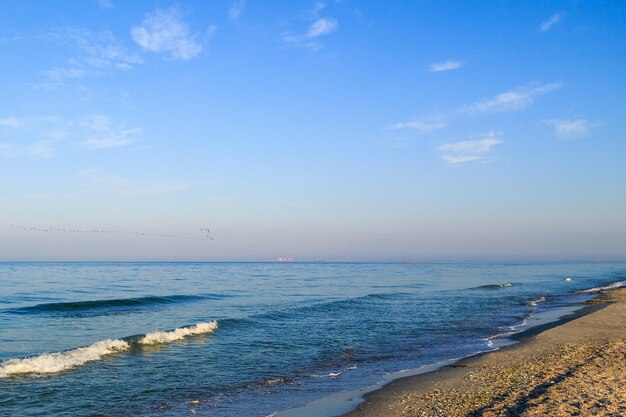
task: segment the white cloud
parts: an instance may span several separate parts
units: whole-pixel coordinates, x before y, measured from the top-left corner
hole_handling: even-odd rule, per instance
[[[76,79],[81,78],[87,75],[97,75],[102,73],[100,71],[88,70],[80,68],[74,67],[57,67],[43,72],[47,77],[53,81],[62,81],[72,79]]]
[[[141,129],[137,128],[132,128],[110,133],[101,137],[87,137],[82,143],[85,147],[100,149],[121,147],[126,146],[135,142],[137,137],[141,133]]]
[[[561,120],[556,119],[544,121],[547,124],[553,126],[556,136],[562,139],[568,140],[583,137],[588,135],[590,126],[586,119],[566,120]]]
[[[228,17],[231,22],[233,22],[237,21],[239,17],[242,13],[245,7],[245,1],[243,0],[237,0],[232,3],[230,8],[229,9],[228,13]]]
[[[43,39],[69,47],[77,52],[74,58],[68,59],[67,65],[53,68],[43,72],[53,82],[59,83],[71,79],[76,79],[88,76],[96,76],[109,73],[115,70],[123,70],[130,69],[135,65],[142,62],[140,56],[129,51],[111,32],[107,31],[96,33],[83,29],[70,29],[66,28],[52,31],[45,35]]]
[[[36,142],[27,149],[33,155],[40,158],[48,158],[52,157],[56,155],[56,148],[51,146],[58,141],[49,139],[50,140],[41,140]]]
[[[87,168],[89,169],[82,170],[76,173],[75,175],[78,177],[92,177],[94,176],[101,171],[99,168]]]
[[[499,112],[525,109],[532,104],[537,97],[562,87],[560,83],[551,83],[540,85],[533,84],[521,87],[515,90],[507,91],[499,94],[494,97],[477,102],[462,109],[465,112],[476,113]]]
[[[549,30],[563,18],[563,14],[564,13],[560,12],[556,14],[540,24],[540,29],[543,33]]]
[[[108,116],[102,115],[94,115],[82,120],[78,125],[82,128],[84,139],[79,143],[83,146],[94,149],[102,149],[124,147],[137,141],[142,131],[140,128],[130,128],[114,126]]]
[[[455,164],[472,161],[484,160],[491,152],[494,147],[502,142],[493,131],[488,133],[488,134],[478,139],[472,140],[462,141],[440,145],[437,149],[443,153],[443,159],[450,164]]]
[[[324,2],[316,2],[313,8],[305,13],[307,20],[312,22],[305,33],[299,34],[295,34],[289,31],[282,34],[282,41],[293,46],[309,49],[312,51],[317,51],[321,49],[322,45],[318,38],[329,35],[337,31],[339,27],[338,20],[330,17],[320,17],[319,14],[326,6]]]
[[[141,137],[142,130],[137,127],[129,127],[112,121],[110,117],[101,114],[97,114],[79,119],[71,120],[50,116],[24,118],[17,120],[19,128],[11,137],[11,141],[7,141],[2,145],[0,154],[6,156],[48,158],[55,156],[59,147],[71,144],[88,149],[103,149],[124,147],[139,141]],[[10,119],[10,124],[14,126],[14,121]]]
[[[13,42],[25,40],[26,39],[22,36],[18,34],[15,34],[15,35],[7,37],[0,37],[0,44],[7,43],[11,43]]]
[[[430,65],[429,67],[429,71],[432,72],[441,72],[448,71],[460,68],[462,67],[462,63],[457,61],[444,61],[446,62],[435,63]]]
[[[56,148],[53,146],[58,140],[46,139],[44,140],[39,140],[33,143],[26,145],[18,145],[7,143],[0,143],[0,155],[7,157],[33,157],[43,159],[55,156],[56,152]]]
[[[17,156],[18,153],[14,145],[9,143],[0,143],[0,154],[1,156],[10,157]]]
[[[334,32],[338,29],[338,20],[331,18],[320,18],[313,22],[310,26],[307,33],[307,37],[312,38],[328,35]]]
[[[173,59],[187,60],[197,56],[203,51],[203,43],[198,40],[198,34],[192,33],[190,28],[187,23],[183,20],[180,11],[176,8],[171,8],[167,10],[158,9],[151,13],[147,14],[141,24],[131,29],[131,35],[134,41],[146,51],[158,53],[166,53]],[[216,27],[212,26],[207,33],[207,40],[211,35]]]
[[[56,154],[56,144],[63,139],[63,135],[58,127],[58,120],[49,116],[42,117],[24,117],[19,119],[12,117],[4,119],[0,119],[0,127],[4,126],[15,129],[10,136],[6,136],[11,140],[0,144],[0,155],[10,157],[23,157],[50,158]]]
[[[311,51],[316,51],[320,50],[322,45],[318,41],[309,39],[306,37],[294,34],[290,32],[284,32],[282,35],[282,39],[284,43],[297,47],[303,48],[307,49]]]
[[[98,5],[99,3],[100,8],[105,9],[114,9],[115,7],[114,2],[113,4],[112,0],[98,0]]]
[[[326,4],[325,3],[321,1],[318,1],[314,3],[313,7],[308,13],[313,16],[316,17],[318,16],[320,11],[323,10],[326,6]]]
[[[439,129],[445,127],[445,123],[442,118],[429,118],[425,119],[416,119],[406,122],[402,122],[391,125],[388,129],[403,129],[412,130],[420,132],[427,132]]]
[[[13,117],[9,117],[9,118],[0,119],[0,127],[4,127],[17,128],[21,126],[22,124],[17,118]]]

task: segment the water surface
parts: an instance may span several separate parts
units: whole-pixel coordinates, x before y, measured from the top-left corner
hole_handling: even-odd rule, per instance
[[[195,411],[195,415],[262,417],[339,392],[378,384],[385,374],[491,349],[490,337],[515,330],[538,311],[572,305],[591,296],[577,291],[626,280],[626,263],[436,263],[430,264],[294,263],[2,263],[0,271],[0,416],[54,415],[59,416],[180,416]],[[27,365],[30,372],[19,371]]]

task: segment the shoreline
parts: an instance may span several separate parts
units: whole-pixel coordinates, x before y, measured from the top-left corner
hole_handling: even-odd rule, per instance
[[[623,374],[616,381],[623,384],[626,370],[626,288],[601,291],[583,307],[554,321],[534,326],[505,338],[513,342],[491,351],[481,352],[426,372],[399,378],[363,395],[362,402],[354,409],[341,417],[408,416],[481,416],[554,415],[574,415],[594,401],[601,404],[593,415],[619,415],[611,412],[626,413],[626,399],[626,387],[608,385],[610,393],[603,397],[590,399],[585,390],[596,391],[602,379],[573,395],[586,397],[586,401],[572,401],[566,407],[568,393],[555,394],[550,391],[574,382],[580,386],[585,384],[574,377],[579,369],[592,367],[592,363],[600,358],[602,350],[609,352],[622,363],[614,366],[601,367],[594,372],[610,379],[615,368],[621,368]],[[542,396],[543,405],[537,405],[532,402]],[[609,414],[603,414],[603,406]],[[560,374],[554,370],[565,370]],[[570,411],[560,410],[570,407]]]
[[[367,402],[369,398],[386,389],[391,385],[406,380],[425,377],[447,367],[453,367],[460,362],[490,354],[518,345],[534,335],[569,322],[603,308],[602,304],[588,304],[593,300],[558,308],[551,308],[537,316],[542,322],[534,325],[526,323],[520,326],[529,326],[524,329],[494,336],[488,339],[494,348],[476,352],[460,357],[454,357],[416,367],[393,372],[384,376],[384,380],[377,384],[340,392],[311,401],[302,406],[281,410],[266,417],[339,417],[350,416]],[[594,296],[597,297],[600,291]]]

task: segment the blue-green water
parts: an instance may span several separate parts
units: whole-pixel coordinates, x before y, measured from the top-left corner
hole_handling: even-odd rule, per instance
[[[490,349],[489,337],[510,331],[539,311],[585,301],[591,295],[577,291],[626,280],[626,263],[436,263],[432,264],[264,263],[0,263],[0,416],[177,416],[186,415],[263,417],[331,394],[379,383],[384,374]]]

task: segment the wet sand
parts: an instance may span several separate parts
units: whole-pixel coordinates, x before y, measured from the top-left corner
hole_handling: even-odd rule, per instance
[[[602,293],[582,311],[553,325],[529,331],[522,335],[518,344],[463,360],[454,365],[429,373],[397,380],[376,391],[366,395],[364,403],[345,417],[440,416],[444,417],[465,416],[505,417],[522,416],[626,416],[626,288]]]

